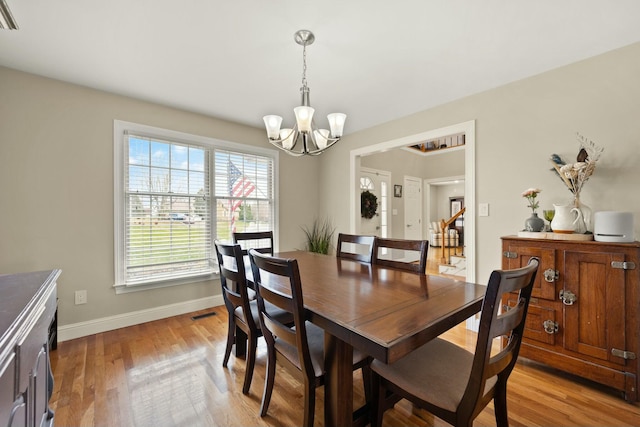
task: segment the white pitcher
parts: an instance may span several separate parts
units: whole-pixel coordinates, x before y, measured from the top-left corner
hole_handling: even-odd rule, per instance
[[[551,223],[551,229],[557,233],[574,233],[575,230],[582,215],[579,209],[575,208],[572,204],[562,205],[554,205],[555,213]]]

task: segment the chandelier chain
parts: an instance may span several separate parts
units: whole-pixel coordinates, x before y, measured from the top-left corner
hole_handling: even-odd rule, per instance
[[[303,66],[302,81],[303,87],[307,87],[306,70],[307,70],[306,59],[306,45],[303,45]]]

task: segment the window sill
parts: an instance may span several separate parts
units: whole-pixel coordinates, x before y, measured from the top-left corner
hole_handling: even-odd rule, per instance
[[[149,290],[188,284],[220,279],[219,273],[215,272],[210,274],[170,280],[156,282],[142,283],[133,285],[119,284],[115,284],[113,285],[116,295]]]

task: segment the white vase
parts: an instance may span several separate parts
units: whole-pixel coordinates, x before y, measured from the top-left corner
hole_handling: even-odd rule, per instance
[[[574,197],[573,204],[574,208],[578,209],[581,214],[581,218],[578,219],[575,232],[580,234],[591,233],[593,232],[592,209],[588,206],[584,204],[580,201],[580,195],[576,194]]]

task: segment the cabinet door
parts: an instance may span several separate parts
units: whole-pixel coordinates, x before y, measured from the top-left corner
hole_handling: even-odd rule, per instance
[[[50,424],[46,421],[49,419],[49,408],[48,404],[49,398],[49,358],[47,350],[48,343],[44,343],[40,350],[31,375],[31,382],[30,386],[31,392],[31,405],[35,419],[35,426],[44,426]]]
[[[532,297],[553,300],[556,298],[555,291],[555,278],[545,278],[544,270],[549,270],[556,271],[555,256],[555,250],[525,245],[512,244],[505,244],[505,251],[509,253],[508,257],[504,259],[506,263],[505,269],[513,269],[523,267],[527,265],[531,257],[536,257],[540,259],[540,264],[532,292]]]
[[[15,352],[9,352],[3,360],[0,360],[0,426],[7,426],[11,412],[13,407],[13,403],[16,397],[15,388],[15,371],[16,367],[15,360]]]
[[[564,290],[572,292],[578,299],[571,305],[565,305],[564,314],[564,330],[565,348],[587,356],[624,365],[626,360],[612,355],[611,349],[625,350],[625,274],[624,270],[611,267],[613,261],[624,262],[624,254],[612,253],[598,253],[565,251],[565,267]]]

